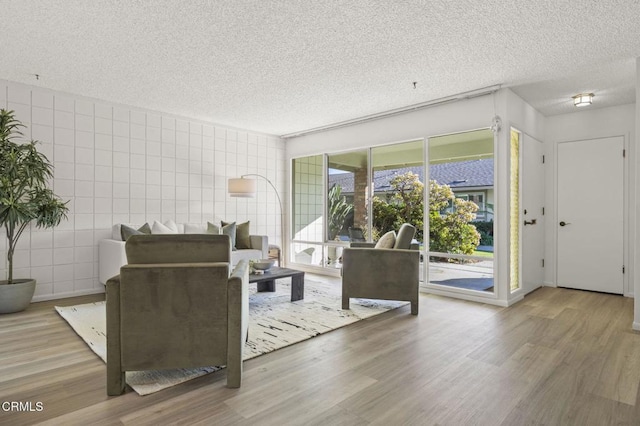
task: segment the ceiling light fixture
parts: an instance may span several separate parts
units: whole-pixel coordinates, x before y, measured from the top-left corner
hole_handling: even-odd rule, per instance
[[[595,94],[591,93],[583,93],[573,96],[572,98],[574,101],[574,106],[579,107],[587,106],[592,104],[592,100]]]

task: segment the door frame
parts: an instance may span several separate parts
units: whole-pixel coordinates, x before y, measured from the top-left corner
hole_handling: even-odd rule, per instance
[[[525,234],[524,221],[526,218],[524,215],[524,205],[521,203],[524,198],[524,175],[527,171],[524,155],[525,149],[525,139],[529,138],[539,145],[541,151],[539,160],[542,165],[542,172],[539,178],[542,179],[542,208],[546,213],[538,212],[537,216],[541,224],[540,231],[542,234],[542,262],[546,257],[546,241],[545,243],[547,221],[546,208],[546,188],[545,179],[546,181],[547,168],[544,142],[537,138],[525,132],[520,132],[521,136],[520,163],[520,207],[519,216],[520,228],[519,233],[520,239],[519,243],[520,269],[520,287],[525,295],[545,285],[544,279],[545,273],[545,264],[541,265],[542,271],[542,280],[536,288],[532,289],[527,289],[523,278],[524,266],[524,232]]]
[[[556,141],[553,145],[554,162],[553,167],[553,183],[552,187],[553,195],[553,221],[549,220],[546,225],[552,234],[553,248],[552,258],[554,263],[552,275],[553,283],[549,283],[554,287],[558,287],[558,255],[557,251],[558,243],[558,229],[556,225],[559,221],[558,208],[558,148],[560,144],[618,137],[623,138],[623,148],[625,152],[623,159],[623,258],[625,269],[623,276],[623,297],[634,297],[634,289],[630,287],[630,282],[629,278],[632,267],[629,257],[629,232],[630,228],[629,219],[629,167],[630,149],[629,144],[630,138],[630,134],[613,134],[611,135],[602,135],[597,137],[563,140]]]

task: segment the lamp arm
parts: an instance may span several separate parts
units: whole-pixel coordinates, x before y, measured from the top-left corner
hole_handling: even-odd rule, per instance
[[[282,202],[278,191],[272,182],[266,177],[262,175],[258,174],[244,174],[240,178],[250,177],[250,176],[262,178],[273,188],[279,203],[281,220],[282,245],[283,252],[285,248],[285,227],[284,212]],[[283,265],[278,265],[281,266]]]
[[[283,214],[284,213],[282,203],[278,192],[276,188],[272,182],[269,179],[262,175],[256,174],[245,174],[241,176],[243,178],[251,176],[259,177],[265,180],[274,190],[279,203],[281,214]]]

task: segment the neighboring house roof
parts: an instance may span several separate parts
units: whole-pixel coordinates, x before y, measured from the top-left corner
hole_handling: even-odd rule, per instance
[[[475,160],[434,164],[430,166],[431,179],[433,179],[440,185],[445,184],[449,186],[453,189],[467,188],[480,188],[493,187],[494,181],[494,172],[493,159],[479,159]],[[410,172],[417,174],[421,182],[425,182],[423,167],[417,166],[378,171],[374,172],[374,184],[375,192],[382,192],[391,190],[390,181],[395,175]],[[339,184],[342,188],[342,193],[354,193],[354,188],[353,175],[350,173],[329,174],[329,188],[335,184]]]
[[[494,168],[493,159],[479,159],[474,160],[455,162],[437,164],[430,166],[431,174],[431,178],[440,184],[445,184],[451,187],[452,189],[462,187],[466,188],[471,187],[492,187],[494,183]]]

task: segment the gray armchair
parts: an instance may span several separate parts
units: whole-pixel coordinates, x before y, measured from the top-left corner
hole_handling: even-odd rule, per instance
[[[376,299],[409,301],[411,305],[411,313],[417,316],[419,303],[419,253],[413,240],[416,230],[411,224],[403,224],[399,231],[393,248],[375,248],[370,244],[362,243],[354,244],[349,248],[345,248],[343,252],[342,283],[342,309],[349,309],[350,297]]]
[[[106,285],[107,315],[107,394],[117,396],[125,390],[125,371],[140,371],[227,365],[227,387],[240,387],[242,376],[242,359],[248,324],[248,261],[241,260],[231,274],[231,241],[227,235],[184,234],[180,235],[137,235],[130,237],[126,244],[128,264],[122,267],[119,275],[108,280]]]

